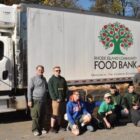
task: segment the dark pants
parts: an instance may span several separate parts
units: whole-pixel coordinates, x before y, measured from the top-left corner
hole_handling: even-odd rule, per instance
[[[116,105],[115,110],[116,115],[117,117],[117,121],[119,121],[120,120],[122,116],[121,113],[122,107],[118,105]]]
[[[46,127],[42,125],[45,124],[44,122],[46,110],[46,102],[42,102],[38,100],[34,100],[33,103],[33,107],[31,109],[32,125],[32,131],[37,131],[41,132],[42,128]]]
[[[131,109],[130,112],[132,123],[135,123],[133,124],[137,125],[137,122],[140,121],[140,109],[138,110]]]
[[[106,116],[106,118],[113,128],[117,123],[117,117],[115,113],[113,113],[111,114]],[[105,117],[103,115],[97,114],[98,119],[102,122],[105,128],[107,128],[107,127],[103,119]]]

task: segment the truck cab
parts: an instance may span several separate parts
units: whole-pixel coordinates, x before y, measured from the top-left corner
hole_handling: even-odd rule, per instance
[[[19,89],[23,89],[21,77],[21,72],[23,72],[22,68],[21,67],[21,57],[20,57],[22,53],[20,50],[21,46],[20,48],[19,37],[20,32],[19,27],[19,23],[20,19],[18,15],[20,15],[18,11],[18,5],[9,6],[1,5],[0,6],[0,113],[7,112],[16,111],[18,107],[19,102],[19,98],[21,101],[21,99],[25,101],[25,96],[21,96],[21,92]],[[25,108],[26,105],[23,105],[25,106],[20,108]],[[19,94],[20,96],[16,96]]]
[[[12,39],[6,36],[0,36],[0,91],[5,91],[3,90],[7,91],[12,89],[13,85],[12,86],[13,82],[13,59],[12,55],[13,57]]]

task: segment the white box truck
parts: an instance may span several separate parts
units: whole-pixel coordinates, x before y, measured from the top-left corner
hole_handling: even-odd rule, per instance
[[[104,83],[131,81],[136,71],[136,67],[140,62],[140,21],[132,19],[128,19],[121,17],[106,16],[88,12],[82,12],[56,8],[52,8],[36,5],[26,5],[23,4],[17,5],[10,6],[0,5],[0,112],[14,111],[26,108],[26,99],[28,81],[35,73],[35,68],[39,63],[45,67],[45,76],[48,80],[52,73],[52,68],[56,65],[61,66],[62,74],[67,80],[69,85],[85,84]]]

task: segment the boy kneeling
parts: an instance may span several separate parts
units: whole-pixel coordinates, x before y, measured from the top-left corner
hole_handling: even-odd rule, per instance
[[[89,112],[86,109],[84,102],[83,103],[80,99],[80,95],[79,92],[75,90],[76,91],[72,91],[72,93],[67,104],[66,113],[67,111],[68,122],[69,122],[68,126],[71,130],[71,132],[75,135],[79,135],[81,131],[81,128],[85,126],[86,126],[87,130],[92,131],[93,131],[93,127],[91,125],[87,125],[89,124],[91,120],[91,116]]]
[[[104,96],[104,100],[101,104],[98,111],[98,116],[99,120],[103,122],[105,128],[109,129],[115,126],[117,122],[117,120],[115,110],[115,106],[113,101],[112,100],[111,95],[110,93],[106,93]]]

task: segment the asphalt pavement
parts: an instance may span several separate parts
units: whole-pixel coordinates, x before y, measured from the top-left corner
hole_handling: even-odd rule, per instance
[[[4,115],[0,115],[0,140],[140,140],[140,127],[137,127],[132,124],[133,123],[128,123],[127,125],[116,127],[110,130],[104,130],[106,129],[98,130],[94,131],[96,132],[86,132],[82,134],[79,136],[75,136],[69,131],[60,131],[60,132],[56,134],[49,132],[47,134],[39,136],[34,137],[31,131],[31,125],[32,123],[30,119],[27,119],[25,115],[23,114],[19,114],[19,116],[17,115],[6,114]]]

